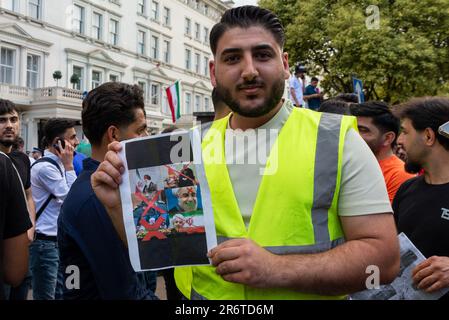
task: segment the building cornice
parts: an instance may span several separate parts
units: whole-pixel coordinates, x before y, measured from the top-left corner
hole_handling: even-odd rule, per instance
[[[92,51],[88,53],[69,48],[65,48],[65,52],[69,54],[73,54],[81,56],[87,58],[88,61],[92,59],[93,59],[122,68],[127,68],[128,65],[116,61],[109,56],[104,50],[98,49]]]
[[[40,46],[50,48],[53,44],[53,43],[38,39],[34,38],[18,25],[14,23],[3,23],[5,24],[0,24],[0,34],[24,40]]]

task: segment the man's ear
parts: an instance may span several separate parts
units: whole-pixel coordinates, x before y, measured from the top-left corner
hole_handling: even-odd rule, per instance
[[[211,83],[213,87],[216,87],[216,83],[215,70],[215,62],[214,60],[210,60],[209,62],[209,66],[210,72]]]
[[[287,51],[282,53],[282,58],[284,73],[284,79],[286,80],[290,78],[289,65],[289,60]]]
[[[430,128],[426,128],[423,132],[423,136],[424,142],[427,146],[433,146],[436,140],[436,135],[434,131]]]
[[[390,131],[385,133],[385,138],[384,143],[383,141],[384,146],[391,146],[396,137],[396,134],[392,131]]]
[[[108,144],[113,142],[116,141],[120,141],[120,130],[115,126],[112,125],[108,127],[106,134]]]

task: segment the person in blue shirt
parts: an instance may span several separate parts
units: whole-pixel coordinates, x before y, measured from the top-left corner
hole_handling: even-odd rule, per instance
[[[308,102],[308,108],[312,110],[318,110],[320,106],[322,97],[322,94],[317,87],[319,80],[319,79],[315,77],[311,77],[311,82],[305,89],[304,95],[303,99]]]
[[[81,172],[83,169],[83,162],[87,157],[83,154],[79,152],[74,151],[73,164],[76,175],[79,176]]]
[[[63,205],[58,221],[58,241],[62,270],[72,265],[79,267],[80,278],[79,289],[64,288],[63,299],[123,299],[127,300],[150,299],[157,299],[154,293],[156,280],[156,274],[152,272],[138,273],[134,272],[130,262],[127,248],[120,239],[104,207],[97,198],[92,189],[90,178],[104,157],[109,143],[148,135],[144,105],[143,93],[139,86],[109,82],[91,91],[83,102],[82,116],[83,130],[92,145],[92,156],[83,161],[83,170],[71,189]],[[71,274],[65,274],[66,279]]]

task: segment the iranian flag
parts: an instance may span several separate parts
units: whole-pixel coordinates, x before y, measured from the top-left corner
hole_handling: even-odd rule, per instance
[[[177,80],[175,83],[166,89],[166,92],[170,109],[171,111],[173,123],[175,123],[177,119],[181,118],[180,105],[180,96],[179,83]]]

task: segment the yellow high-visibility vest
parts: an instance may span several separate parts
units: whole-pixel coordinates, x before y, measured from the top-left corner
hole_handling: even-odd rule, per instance
[[[225,131],[230,116],[214,122],[202,142],[204,167],[210,190],[218,243],[235,238],[248,238],[275,254],[301,254],[327,251],[344,242],[344,236],[337,211],[340,187],[343,153],[346,133],[352,128],[357,129],[355,117],[315,112],[310,110],[294,108],[272,148],[265,169],[266,174],[262,177],[249,225],[247,230],[235,197],[224,156]],[[341,299],[343,296],[332,297],[301,293],[292,290],[276,288],[268,289],[259,289],[226,281],[217,275],[213,266],[200,266],[196,267],[176,267],[175,277],[178,288],[188,299]],[[221,160],[208,162],[209,157]],[[215,149],[215,154],[206,154]]]

